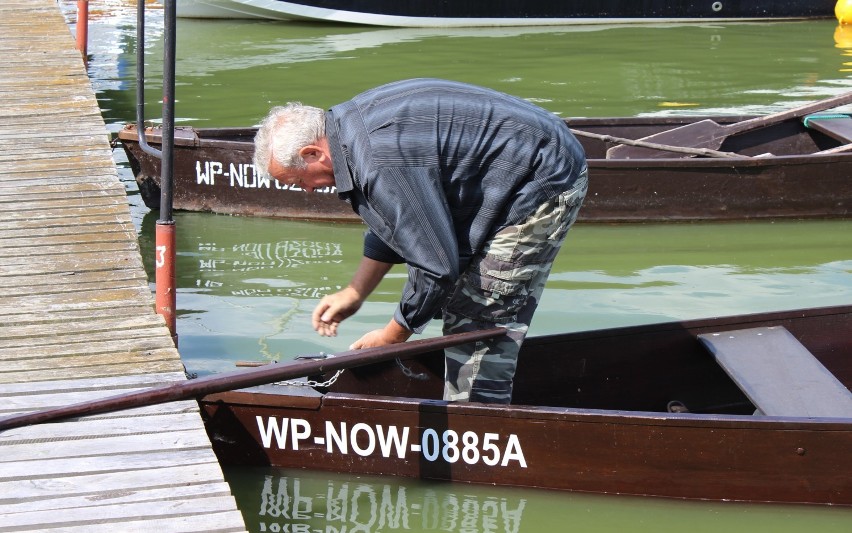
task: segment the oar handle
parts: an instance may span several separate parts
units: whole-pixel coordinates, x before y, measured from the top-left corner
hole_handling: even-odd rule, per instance
[[[73,417],[146,406],[200,397],[205,395],[301,377],[361,366],[397,358],[407,359],[420,354],[463,344],[491,339],[505,334],[505,328],[496,327],[488,329],[454,334],[379,347],[341,352],[325,359],[296,360],[291,362],[264,366],[251,369],[208,376],[196,379],[57,408],[15,415],[0,419],[0,431],[7,429]]]

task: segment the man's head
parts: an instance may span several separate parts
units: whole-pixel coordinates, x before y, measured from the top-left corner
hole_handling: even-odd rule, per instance
[[[258,175],[271,175],[280,181],[293,181],[282,179],[286,174],[298,176],[298,184],[310,188],[334,184],[330,183],[307,183],[307,176],[315,176],[318,171],[328,170],[331,177],[331,162],[325,138],[325,112],[321,109],[292,102],[284,106],[273,107],[261,124],[255,138],[255,147],[254,164]]]

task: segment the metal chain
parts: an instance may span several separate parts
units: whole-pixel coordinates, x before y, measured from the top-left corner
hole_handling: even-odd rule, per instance
[[[270,383],[273,385],[282,386],[306,386],[323,388],[327,388],[334,384],[345,369],[340,369],[330,378],[326,381],[320,382],[313,380],[291,381],[283,381]],[[297,359],[325,359],[331,357],[333,357],[324,352],[320,352],[317,354],[297,357]]]
[[[416,373],[409,368],[405,366],[399,358],[396,358],[395,360],[398,366],[402,371],[404,375],[412,379],[421,380],[427,380],[429,376],[425,373]]]
[[[323,388],[327,388],[334,384],[345,369],[339,369],[332,377],[325,381],[319,382],[314,380],[292,381],[283,381],[271,383],[272,385],[283,386],[306,386]],[[421,380],[429,379],[427,373],[418,373],[405,366],[399,358],[395,358],[396,363],[404,375],[412,379]],[[322,352],[316,355],[299,357],[306,359],[316,359],[329,357],[329,355]]]
[[[283,386],[305,386],[327,388],[334,384],[338,378],[344,371],[343,369],[337,371],[330,379],[322,382],[318,382],[314,380],[296,381],[281,381],[272,383],[272,385]]]

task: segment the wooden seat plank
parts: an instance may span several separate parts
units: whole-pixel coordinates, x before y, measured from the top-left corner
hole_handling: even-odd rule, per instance
[[[804,118],[803,121],[806,127],[818,131],[835,139],[844,144],[852,143],[852,117],[841,115],[827,115],[823,116],[817,115],[813,115]]]
[[[698,335],[699,340],[710,350],[720,365],[737,384],[762,415],[774,416],[811,417],[852,417],[852,393],[801,344],[786,328],[778,326],[757,328]]]

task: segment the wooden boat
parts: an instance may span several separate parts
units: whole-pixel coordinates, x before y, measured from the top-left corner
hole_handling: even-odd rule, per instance
[[[346,371],[333,383],[316,386],[274,385],[209,395],[199,400],[210,437],[220,460],[227,464],[264,465],[351,473],[404,476],[433,480],[693,499],[852,505],[852,315],[852,305],[714,318],[535,337],[526,340],[519,360],[513,402],[510,406],[448,403],[440,400],[443,382],[443,356],[436,351],[404,361],[384,362]],[[320,383],[332,376],[323,375],[310,378]]]
[[[451,2],[396,2],[385,0],[272,0],[261,2],[254,0],[177,0],[177,16],[192,18],[254,18],[280,20],[294,20],[404,27],[425,27],[539,25],[657,22],[691,22],[792,19],[834,16],[835,0],[758,0],[747,2],[669,2],[662,0],[639,2],[624,2],[613,0],[554,2],[546,0],[513,0],[501,2],[484,2],[480,0],[458,0]]]
[[[852,152],[818,153],[835,150],[852,142],[852,117],[810,121],[806,127],[798,117],[729,137],[719,149],[738,157],[697,157],[691,153],[672,151],[667,158],[607,159],[607,150],[626,140],[633,140],[701,121],[708,117],[658,117],[650,118],[596,118],[567,120],[586,150],[590,168],[590,190],[580,214],[581,222],[631,222],[848,217],[852,212],[852,189],[847,181],[852,172]],[[243,215],[339,221],[359,221],[347,204],[340,201],[332,188],[312,194],[278,185],[276,181],[255,176],[252,162],[254,128],[202,128],[180,127],[175,130],[174,209]],[[135,125],[128,125],[118,134],[147,207],[158,209],[160,161],[139,149]],[[156,147],[162,138],[159,128],[147,128],[147,142]],[[713,117],[721,125],[740,122],[749,117]]]

